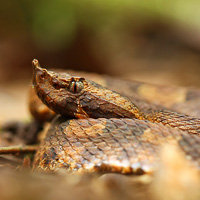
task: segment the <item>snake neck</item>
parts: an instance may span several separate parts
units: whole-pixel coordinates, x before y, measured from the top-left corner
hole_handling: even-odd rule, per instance
[[[135,118],[139,119],[140,120],[147,120],[147,116],[141,111],[136,107],[136,110],[135,108],[133,115],[134,113]]]

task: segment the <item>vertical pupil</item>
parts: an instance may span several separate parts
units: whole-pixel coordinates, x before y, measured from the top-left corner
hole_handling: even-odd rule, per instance
[[[77,85],[75,81],[72,81],[71,84],[71,91],[74,93],[78,92],[77,91]]]
[[[77,91],[77,86],[76,82],[73,82],[73,92],[76,93]]]

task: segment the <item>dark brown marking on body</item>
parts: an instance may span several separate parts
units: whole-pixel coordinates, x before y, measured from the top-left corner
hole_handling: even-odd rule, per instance
[[[158,155],[161,147],[167,143],[172,143],[181,147],[186,156],[191,156],[191,162],[196,164],[199,168],[200,162],[198,155],[200,137],[193,135],[194,142],[186,132],[199,134],[200,129],[200,119],[191,117],[167,110],[150,110],[148,115],[144,115],[128,98],[122,96],[118,93],[107,89],[91,81],[86,80],[80,77],[71,76],[63,73],[56,73],[40,68],[38,61],[33,61],[34,69],[33,84],[38,95],[43,101],[47,105],[56,112],[64,116],[69,115],[81,118],[86,117],[98,118],[99,119],[76,120],[67,121],[63,120],[54,124],[48,134],[36,156],[34,164],[35,168],[47,169],[54,170],[65,165],[72,170],[89,172],[103,170],[104,172],[135,173],[151,172],[156,169],[156,164],[159,159]],[[113,117],[118,118],[130,118],[128,119],[104,119]],[[177,130],[163,125],[162,124],[177,128]],[[157,123],[152,123],[144,120],[145,119]]]

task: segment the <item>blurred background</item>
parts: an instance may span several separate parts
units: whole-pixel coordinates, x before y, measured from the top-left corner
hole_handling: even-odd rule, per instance
[[[30,84],[30,80],[32,72],[31,62],[33,58],[37,58],[43,67],[52,68],[64,68],[92,72],[102,73],[142,81],[159,84],[191,86],[200,86],[200,7],[200,1],[196,0],[185,1],[179,0],[170,0],[166,1],[160,0],[143,0],[139,1],[135,0],[68,0],[11,0],[1,1],[0,12],[0,111],[1,113],[0,122],[12,118],[25,118],[27,115],[27,88]]]

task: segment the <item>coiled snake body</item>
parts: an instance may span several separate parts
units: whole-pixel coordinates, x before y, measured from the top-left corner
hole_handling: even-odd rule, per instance
[[[151,172],[155,170],[159,159],[159,151],[164,144],[169,143],[177,146],[184,152],[185,156],[192,164],[198,168],[200,167],[200,120],[198,117],[198,111],[194,111],[193,116],[178,113],[165,108],[159,105],[150,104],[128,91],[128,98],[120,94],[79,76],[72,76],[63,72],[57,73],[41,68],[37,60],[33,60],[34,71],[33,78],[33,85],[38,96],[49,108],[60,115],[53,122],[35,157],[34,164],[34,169],[47,170],[55,170],[61,167],[80,172],[116,172],[128,174],[133,173],[139,174]],[[113,87],[117,86],[114,81]],[[79,119],[69,119],[69,117],[74,118]],[[130,87],[129,83],[126,88]]]

